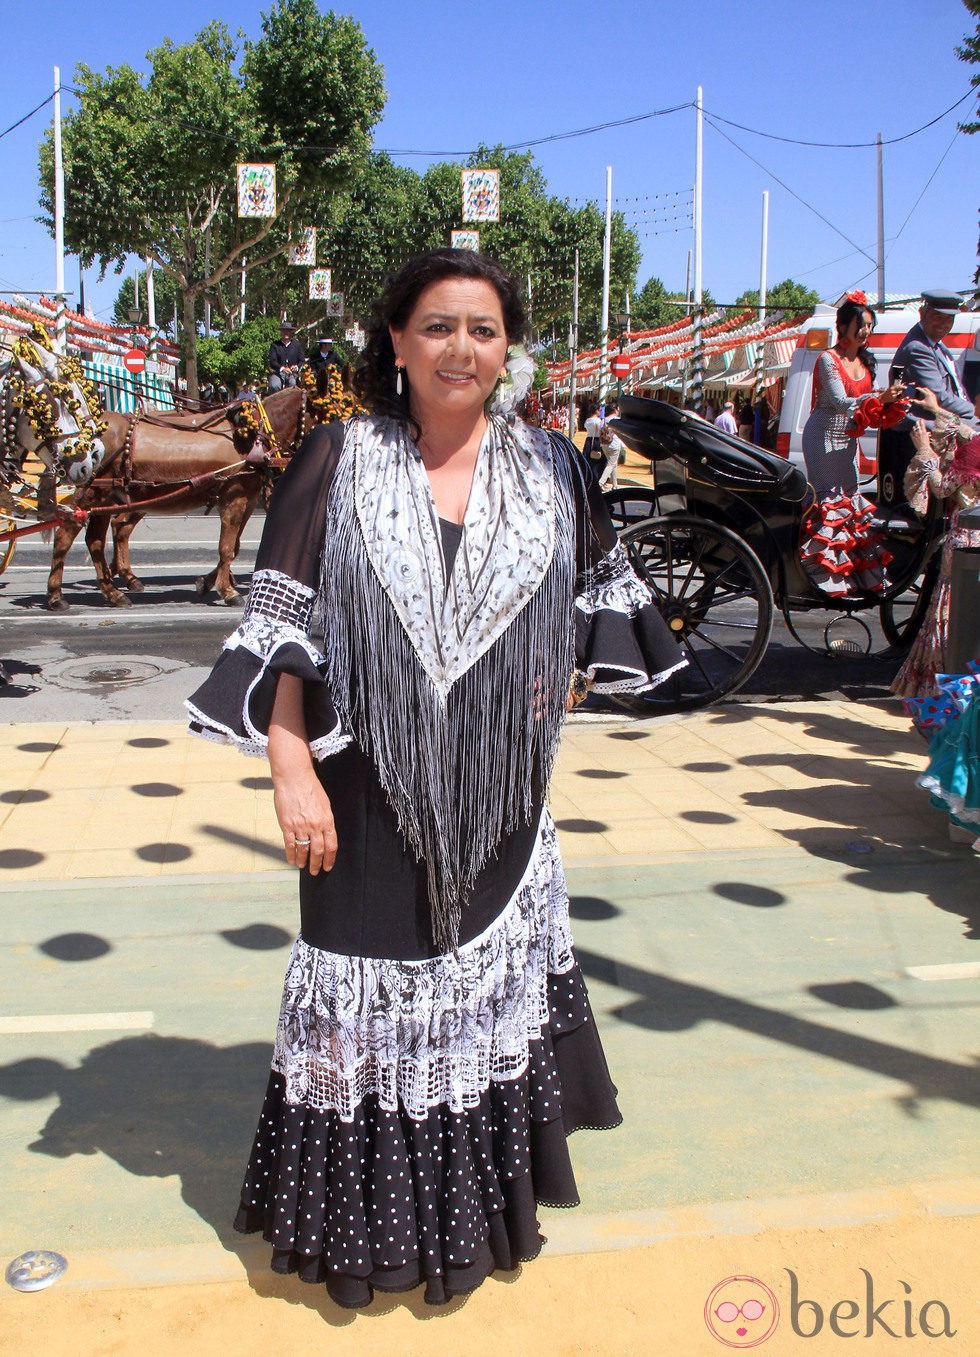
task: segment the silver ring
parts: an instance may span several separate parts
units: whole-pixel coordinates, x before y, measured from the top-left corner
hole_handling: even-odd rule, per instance
[[[297,846],[307,846],[311,844],[311,839],[307,838],[308,839],[294,839],[294,844]]]

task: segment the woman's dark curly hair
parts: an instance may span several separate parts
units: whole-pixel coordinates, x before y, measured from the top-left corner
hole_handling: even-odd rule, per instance
[[[367,330],[367,340],[354,373],[354,389],[360,400],[371,412],[414,424],[409,413],[409,390],[407,374],[403,372],[403,395],[396,395],[394,353],[389,327],[403,328],[425,288],[450,276],[483,280],[493,286],[500,300],[505,329],[509,344],[521,343],[524,337],[526,318],[519,287],[513,278],[495,261],[477,252],[443,247],[414,257],[399,270],[385,279],[381,296],[374,304]]]
[[[866,313],[871,317],[870,325],[873,332],[876,326],[876,315],[866,303],[861,303],[848,299],[843,302],[836,312],[836,331],[838,338],[850,327],[854,320]],[[876,373],[876,360],[868,347],[864,346],[859,350],[857,355],[874,380]]]

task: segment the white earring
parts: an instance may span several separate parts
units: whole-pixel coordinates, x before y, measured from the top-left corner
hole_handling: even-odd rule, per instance
[[[403,384],[402,377],[403,367],[396,364],[396,381],[395,386],[396,394],[400,397],[403,393]]]

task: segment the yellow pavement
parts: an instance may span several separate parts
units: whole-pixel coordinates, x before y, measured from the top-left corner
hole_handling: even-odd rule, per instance
[[[933,1339],[937,1352],[980,1353],[975,1261],[980,1243],[980,1177],[918,1183],[897,1169],[893,1187],[785,1197],[595,1217],[580,1231],[574,1213],[551,1213],[544,1227],[553,1244],[518,1276],[495,1277],[464,1303],[428,1312],[417,1295],[380,1297],[356,1317],[333,1307],[322,1290],[266,1272],[264,1245],[227,1254],[227,1274],[194,1283],[192,1248],[177,1272],[144,1257],[114,1271],[103,1256],[81,1259],[60,1284],[36,1295],[0,1292],[0,1350],[17,1354],[212,1354],[226,1349],[237,1356],[321,1350],[338,1354],[671,1354],[722,1353],[726,1345],[705,1326],[704,1303],[716,1284],[738,1274],[763,1279],[781,1299],[780,1326],[762,1348],[768,1354],[837,1352],[842,1339],[829,1330],[830,1307],[841,1300],[862,1352],[893,1351],[896,1339],[866,1315],[866,1271],[875,1280],[874,1306],[893,1298],[883,1316],[902,1337],[906,1323],[929,1350],[924,1327],[943,1325],[938,1300],[949,1309],[956,1336]],[[712,859],[776,865],[803,880],[822,857],[894,848],[949,859],[947,824],[913,783],[925,753],[896,704],[830,702],[737,705],[652,722],[575,714],[566,729],[551,801],[569,871],[600,873],[615,866],[653,875]],[[129,878],[251,877],[284,869],[265,764],[187,735],[180,724],[158,722],[0,726],[0,901],[26,906],[43,884]],[[958,859],[966,899],[975,899],[980,861],[963,848]],[[792,1307],[791,1271],[802,1295],[820,1306],[821,1330],[809,1338],[818,1310]],[[685,1153],[697,1160],[700,1139],[722,1133],[711,1122],[695,1129]],[[4,1010],[44,1003],[38,996],[8,996]],[[138,1278],[156,1273],[158,1285],[142,1286]],[[631,1174],[628,1154],[618,1173]]]

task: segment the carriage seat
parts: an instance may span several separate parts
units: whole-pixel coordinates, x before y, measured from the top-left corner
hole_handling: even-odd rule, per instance
[[[729,435],[691,412],[651,399],[625,396],[620,403],[621,416],[610,422],[618,436],[637,453],[654,461],[673,456],[685,463],[691,476],[719,487],[741,493],[763,493],[794,502],[801,502],[807,497],[807,481],[803,471],[785,458]]]

